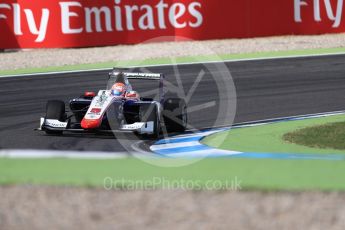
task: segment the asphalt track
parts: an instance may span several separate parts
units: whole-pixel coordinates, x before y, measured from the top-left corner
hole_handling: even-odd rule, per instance
[[[332,111],[344,110],[345,104],[345,55],[336,55],[334,56],[327,56],[247,61],[225,63],[232,75],[236,89],[237,96],[236,123],[271,118]],[[0,78],[0,149],[29,149],[74,150],[101,151],[110,152],[127,151],[116,138],[109,136],[69,134],[57,137],[44,135],[43,133],[33,131],[39,124],[39,117],[44,115],[46,101],[52,99],[60,99],[66,102],[70,99],[78,96],[86,90],[96,90],[105,88],[108,71],[97,71],[95,72],[68,73],[62,74],[4,78]],[[222,100],[234,100],[216,89],[215,78],[222,73],[214,69],[211,75],[205,65],[195,64],[178,66],[178,70],[181,76],[183,87],[186,92],[191,88],[201,70],[205,70],[205,74],[188,104],[190,108],[198,108],[211,100],[217,99],[215,105],[201,110],[190,113],[189,121],[192,126],[198,129],[221,125],[215,122]],[[178,85],[175,78],[176,67],[170,66],[144,68],[146,71],[166,73],[167,80],[173,84]],[[142,84],[135,84],[139,91],[145,92],[152,86],[147,81]]]

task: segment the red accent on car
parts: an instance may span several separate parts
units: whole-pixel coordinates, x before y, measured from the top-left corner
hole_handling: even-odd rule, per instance
[[[101,108],[92,108],[90,112],[94,114],[99,114],[101,112]]]
[[[134,98],[137,97],[137,94],[135,93],[128,93],[127,92],[126,97]]]
[[[96,93],[94,92],[85,92],[84,95],[86,97],[95,97],[96,95]]]
[[[86,119],[84,118],[81,123],[81,127],[84,129],[94,129],[98,128],[101,124],[102,119],[96,119],[90,120],[92,119]]]

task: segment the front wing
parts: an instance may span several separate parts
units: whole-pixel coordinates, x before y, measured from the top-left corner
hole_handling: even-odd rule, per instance
[[[138,122],[131,124],[126,124],[120,125],[119,129],[115,130],[104,130],[100,129],[96,130],[79,129],[71,128],[71,124],[70,121],[64,122],[52,119],[47,119],[42,117],[40,120],[40,127],[35,130],[44,131],[48,130],[51,131],[59,131],[80,132],[88,132],[92,131],[103,132],[136,132],[140,134],[153,134],[154,132],[154,121],[142,122]]]

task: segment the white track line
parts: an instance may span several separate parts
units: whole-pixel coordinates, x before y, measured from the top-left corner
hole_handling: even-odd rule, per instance
[[[301,55],[289,55],[285,56],[267,57],[250,58],[236,59],[221,60],[215,61],[186,62],[173,64],[175,63],[167,64],[160,64],[136,66],[132,66],[122,67],[125,68],[130,68],[151,67],[160,67],[176,65],[183,66],[183,65],[204,64],[220,63],[229,62],[236,62],[255,61],[268,60],[283,59],[304,58],[309,57],[313,57],[334,56],[345,55],[345,52],[341,53],[336,52],[336,53],[315,54]],[[112,70],[112,68],[101,68],[97,69],[88,69],[82,70],[60,71],[51,72],[33,73],[26,74],[6,75],[0,75],[0,78],[23,77],[31,76],[54,75],[73,73],[92,72],[99,71]]]
[[[218,132],[217,129],[225,129],[222,131],[226,131],[230,128],[241,127],[248,127],[262,125],[282,120],[283,121],[289,119],[310,118],[326,117],[329,116],[340,115],[345,114],[345,110],[338,110],[340,111],[335,111],[316,113],[312,114],[298,115],[282,117],[280,117],[265,119],[255,120],[246,122],[242,122],[231,124],[203,128],[205,129],[209,129],[211,131],[207,131],[211,133],[213,132]],[[198,130],[188,130],[186,131],[194,132],[198,134]],[[191,137],[194,134],[190,134]],[[170,138],[168,139],[173,139],[174,137]]]
[[[53,158],[57,158],[80,159],[101,159],[99,160],[108,159],[120,159],[128,157],[128,154],[124,152],[112,152],[108,153],[102,152],[89,152],[67,151],[45,150],[0,150],[0,158],[10,158],[31,159],[40,158],[44,159]]]

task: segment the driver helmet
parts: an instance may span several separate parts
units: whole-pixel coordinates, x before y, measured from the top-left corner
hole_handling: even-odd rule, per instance
[[[111,91],[112,95],[117,96],[122,96],[124,95],[126,91],[126,87],[125,84],[121,83],[115,83],[112,87]]]

